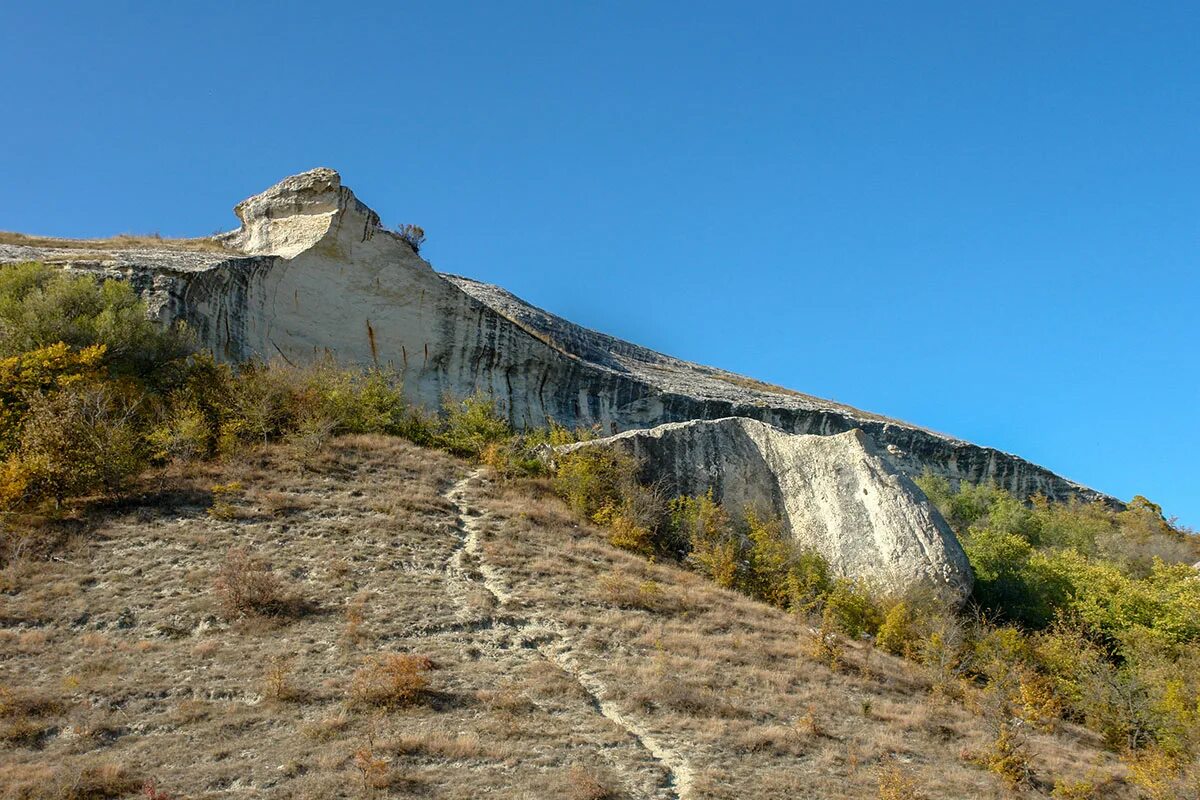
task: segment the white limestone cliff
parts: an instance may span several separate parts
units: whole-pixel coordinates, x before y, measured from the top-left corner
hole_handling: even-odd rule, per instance
[[[789,432],[830,435],[858,429],[889,454],[887,458],[910,477],[929,471],[954,481],[993,481],[1021,496],[1112,500],[1011,454],[965,442],[876,414],[668,356],[581,327],[528,304],[497,287],[435,272],[403,239],[381,227],[378,215],[355,197],[334,170],[322,168],[291,177],[235,206],[241,227],[212,241],[212,251],[174,249],[171,242],[130,249],[0,245],[0,263],[39,260],[127,279],[144,295],[153,314],[164,322],[185,321],[218,357],[231,361],[284,359],[294,364],[330,355],[343,362],[394,369],[412,400],[436,408],[444,393],[488,392],[518,426],[544,424],[548,418],[570,425],[599,425],[611,432],[678,421],[736,416],[761,420]]]
[[[898,595],[922,588],[958,605],[967,600],[973,581],[970,565],[955,535],[921,490],[874,448],[863,432],[857,429],[831,436],[790,434],[761,422],[742,417],[668,424],[559,448],[560,454],[587,448],[611,448],[630,454],[641,462],[644,481],[653,482],[669,495],[701,495],[711,490],[715,499],[733,514],[749,507],[778,517],[794,541],[821,554],[842,575],[866,579],[878,590]]]

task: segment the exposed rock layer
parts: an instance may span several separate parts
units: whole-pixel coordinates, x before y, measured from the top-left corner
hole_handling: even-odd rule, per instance
[[[245,256],[158,248],[97,250],[0,245],[0,262],[40,260],[129,279],[146,297],[154,314],[163,321],[185,320],[218,356],[230,360],[282,358],[295,363],[328,353],[345,362],[388,366],[400,373],[411,398],[434,406],[446,392],[490,391],[517,425],[542,424],[548,418],[570,425],[599,424],[611,432],[669,422],[739,416],[758,419],[789,432],[831,435],[859,428],[903,471],[913,476],[927,470],[954,480],[992,481],[1019,494],[1112,500],[1015,456],[971,444],[867,412],[670,357],[583,328],[527,304],[501,289],[456,276],[439,275],[400,237],[380,227],[378,216],[354,196],[332,169],[317,169],[288,179],[236,206],[242,227],[220,240]]]
[[[611,448],[630,454],[642,462],[643,480],[656,482],[668,494],[700,495],[711,490],[715,499],[732,512],[749,508],[778,517],[794,540],[821,553],[841,574],[869,579],[879,589],[897,594],[921,586],[957,604],[968,597],[973,578],[965,553],[944,520],[917,486],[879,454],[859,429],[831,436],[790,434],[746,417],[660,425],[561,448],[561,453],[590,448]]]

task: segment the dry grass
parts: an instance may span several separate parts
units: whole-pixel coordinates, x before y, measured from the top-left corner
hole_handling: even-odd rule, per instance
[[[932,698],[930,677],[911,664],[846,641],[837,673],[806,655],[812,636],[806,622],[720,589],[669,564],[652,564],[606,545],[603,533],[576,522],[542,484],[471,484],[468,498],[481,525],[478,557],[465,558],[455,508],[444,493],[470,467],[443,454],[380,437],[347,437],[300,464],[281,447],[247,454],[240,461],[201,465],[149,477],[141,497],[48,526],[44,542],[8,561],[0,624],[0,725],[14,724],[12,739],[0,743],[0,798],[102,797],[152,780],[170,797],[260,796],[338,798],[416,795],[429,798],[667,797],[668,766],[627,729],[599,712],[616,710],[691,767],[688,798],[876,797],[889,764],[899,769],[908,799],[995,798],[1007,791],[999,777],[959,756],[994,744],[990,727],[958,701]],[[1035,783],[1017,790],[1031,796],[1083,782],[1103,787],[1100,798],[1132,797],[1123,766],[1083,731],[1068,725],[1053,733],[1030,731],[1025,742]],[[231,548],[244,551],[254,582],[267,573],[270,592],[245,591],[250,597],[303,596],[310,612],[279,619],[254,613],[214,614],[214,579],[226,569]],[[483,565],[495,571],[510,597],[502,604],[482,586]],[[214,484],[242,488],[220,493],[231,514],[209,516]],[[271,599],[233,606],[273,608]],[[75,783],[92,794],[61,794]]]
[[[45,766],[26,768],[16,765],[0,765],[0,786],[6,799],[19,800],[102,800],[125,797],[141,789],[146,784],[120,763],[102,762],[88,762],[79,766],[60,766],[56,768]]]
[[[70,535],[54,534],[10,563],[11,582],[0,599],[0,685],[57,700],[44,714],[22,716],[38,726],[38,739],[0,744],[1,786],[26,784],[14,776],[64,774],[103,761],[123,764],[173,797],[222,796],[231,792],[302,798],[374,797],[407,793],[442,798],[562,796],[563,776],[574,762],[601,772],[607,763],[638,785],[658,781],[662,773],[632,738],[597,713],[587,694],[536,650],[521,645],[514,627],[488,623],[496,604],[446,571],[461,546],[445,491],[467,466],[441,453],[378,437],[349,437],[300,464],[281,447],[248,454],[238,461],[179,468],[149,476],[135,500],[89,512],[69,523]],[[284,591],[306,599],[311,612],[283,618],[215,613],[220,598],[213,587],[231,548],[241,548],[277,578]],[[348,702],[347,689],[366,660],[388,653],[425,653],[438,667],[416,704],[393,708]],[[241,490],[217,493],[232,509],[225,520],[208,515],[214,486],[238,483]]]
[[[841,640],[836,671],[824,657],[813,657],[816,633],[808,622],[715,587],[695,575],[665,564],[652,564],[603,544],[603,533],[580,525],[559,502],[534,485],[508,486],[493,484],[479,488],[495,521],[483,543],[485,560],[517,578],[515,603],[564,623],[616,706],[664,744],[694,759],[693,797],[764,798],[796,793],[808,797],[875,797],[882,782],[901,785],[911,798],[999,797],[1008,791],[1004,777],[959,756],[995,744],[989,724],[958,702],[933,698],[931,678],[919,667],[858,642]],[[1120,780],[1120,761],[1074,731],[1051,732],[1029,732],[1027,746],[1035,793],[1059,780],[1083,780],[1097,770],[1109,781],[1106,797],[1131,797],[1135,793]]]
[[[76,239],[36,236],[12,232],[0,231],[0,244],[39,248],[95,251],[145,249],[166,249],[239,255],[241,253],[212,237],[182,238],[177,239],[165,238],[158,235],[139,235],[125,234],[99,239]]]
[[[313,610],[272,571],[266,560],[251,553],[244,547],[233,547],[228,551],[213,583],[222,609],[227,617],[233,619],[245,615],[282,618],[299,616]]]
[[[612,789],[609,781],[597,772],[593,770],[576,764],[565,774],[566,791],[565,796],[573,800],[615,800],[621,795]]]
[[[34,747],[40,744],[42,740],[53,733],[57,722],[66,709],[66,705],[61,698],[48,692],[24,689],[16,689],[0,686],[0,744]]]
[[[369,657],[363,667],[354,672],[346,695],[352,705],[393,709],[413,705],[423,698],[430,683],[426,673],[433,669],[432,661],[426,657],[407,654],[388,653]]]
[[[713,370],[709,375],[717,380],[746,389],[774,394],[793,395],[800,395],[800,392],[777,385],[764,382],[759,380],[721,371]]]

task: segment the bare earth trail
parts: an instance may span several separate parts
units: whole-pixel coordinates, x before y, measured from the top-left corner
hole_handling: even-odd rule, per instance
[[[561,624],[545,619],[524,620],[500,614],[492,618],[496,624],[516,624],[526,641],[536,642],[541,653],[549,662],[573,677],[588,694],[596,711],[622,729],[660,763],[665,774],[662,784],[651,788],[644,797],[688,800],[692,769],[680,750],[652,734],[645,726],[621,711],[615,703],[606,699],[610,691],[598,676],[586,668],[567,628]],[[456,527],[462,539],[461,545],[447,565],[449,571],[461,579],[475,580],[487,590],[501,611],[514,596],[509,583],[501,573],[486,561],[480,541],[488,512],[472,501],[471,484],[485,480],[486,469],[477,469],[455,483],[444,495],[456,508]]]

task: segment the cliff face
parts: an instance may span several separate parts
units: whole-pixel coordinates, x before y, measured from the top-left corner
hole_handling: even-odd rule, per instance
[[[918,586],[960,606],[969,596],[973,580],[970,564],[954,534],[920,489],[882,456],[859,429],[831,436],[789,434],[763,423],[742,417],[661,425],[560,448],[560,453],[592,448],[616,449],[633,456],[643,465],[642,479],[659,487],[667,495],[701,495],[711,490],[715,500],[735,513],[749,507],[781,521],[789,537],[820,554],[842,575],[865,578],[885,593],[902,594]]]
[[[328,353],[347,363],[375,364],[396,370],[414,401],[435,406],[445,393],[491,392],[517,425],[542,424],[548,417],[569,425],[599,424],[610,432],[680,421],[738,416],[760,420],[788,432],[828,435],[860,429],[910,476],[929,470],[953,480],[992,480],[1022,496],[1040,492],[1052,498],[1109,499],[1016,456],[967,443],[867,412],[670,357],[583,328],[527,304],[499,288],[435,272],[402,238],[381,228],[378,216],[352,194],[334,170],[318,169],[289,178],[236,207],[242,227],[215,242],[214,252],[174,249],[170,243],[137,249],[0,245],[0,262],[39,260],[128,279],[140,289],[159,320],[185,320],[218,356],[230,360],[283,358],[295,364]]]

